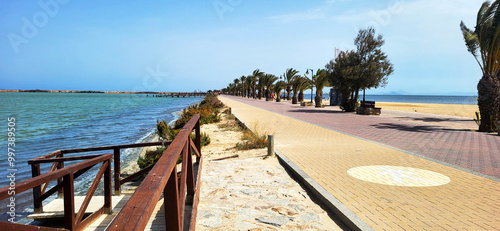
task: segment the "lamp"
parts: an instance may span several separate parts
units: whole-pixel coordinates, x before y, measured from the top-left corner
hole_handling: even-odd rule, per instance
[[[314,76],[313,71],[314,73],[313,69],[308,69],[306,71],[306,75],[310,74],[307,72],[310,70],[311,70],[311,104],[313,101],[313,83],[312,85],[313,78],[313,74]]]

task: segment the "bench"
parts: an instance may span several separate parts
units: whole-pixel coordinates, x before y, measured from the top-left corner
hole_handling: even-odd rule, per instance
[[[375,108],[375,101],[361,101],[361,107],[366,108]]]
[[[357,108],[356,112],[357,114],[368,115],[380,115],[381,113],[381,108],[376,108],[375,105],[375,101],[361,101],[360,105],[361,106]]]

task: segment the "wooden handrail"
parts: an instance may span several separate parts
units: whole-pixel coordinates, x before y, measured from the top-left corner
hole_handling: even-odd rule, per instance
[[[184,205],[186,202],[186,192],[188,197],[195,197],[194,201],[198,201],[197,196],[199,196],[199,181],[197,181],[195,186],[191,154],[192,144],[190,136],[192,130],[196,128],[196,135],[200,134],[199,120],[200,116],[196,113],[192,118],[180,131],[176,137],[158,161],[114,220],[108,227],[108,230],[144,230],[163,192],[164,195],[166,225],[167,230],[182,230],[184,219]],[[182,153],[183,157],[180,187],[177,183],[177,174],[176,161]],[[199,146],[199,136],[195,137],[195,148]],[[195,152],[201,157],[201,151],[197,148]],[[201,167],[199,164],[198,174],[197,180],[201,172]],[[193,205],[193,211],[196,211],[197,203]],[[196,215],[191,214],[191,219],[195,218]]]
[[[76,164],[43,174],[21,182],[16,184],[16,193],[20,193],[47,183],[55,179],[63,177],[62,185],[64,192],[64,207],[65,229],[70,230],[82,230],[103,213],[111,211],[111,161],[114,154],[103,154]],[[75,174],[80,174],[99,163],[103,163],[97,174],[89,190],[79,211],[75,214],[74,207],[74,179]],[[82,220],[85,211],[100,181],[104,175],[104,205],[98,210],[94,212],[86,218]],[[57,229],[19,224],[10,224],[7,230],[57,230]],[[9,197],[9,186],[0,189],[0,201]],[[53,189],[49,190],[54,192],[61,186],[57,185]],[[0,222],[3,228],[4,222]],[[46,197],[45,193],[42,197]]]
[[[172,142],[170,141],[162,141],[158,142],[136,143],[132,144],[116,145],[110,146],[94,147],[75,149],[58,150],[45,155],[34,158],[30,160],[28,160],[28,164],[36,163],[34,161],[38,160],[45,159],[60,155],[60,154],[75,153],[88,152],[97,151],[101,151],[118,149],[135,148],[140,147],[155,146],[164,145],[168,145]]]
[[[56,179],[77,171],[104,161],[112,159],[113,155],[111,154],[104,154],[100,156],[80,163],[79,163],[51,172],[45,173],[33,178],[28,179],[18,183],[16,183],[16,194],[18,194],[25,191],[49,182]],[[0,188],[0,200],[3,200],[9,197],[8,193],[9,189],[9,186],[5,186],[7,187]]]

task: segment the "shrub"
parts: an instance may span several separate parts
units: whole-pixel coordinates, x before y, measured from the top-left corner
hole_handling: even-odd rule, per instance
[[[157,121],[157,133],[161,139],[166,140],[171,140],[175,139],[176,135],[178,134],[180,130],[179,129],[175,130],[164,120],[160,121]]]
[[[215,95],[209,95],[201,101],[199,105],[193,105],[184,109],[179,119],[175,123],[173,127],[168,124],[165,120],[157,121],[156,131],[160,138],[164,140],[174,140],[177,135],[189,120],[196,114],[200,113],[200,125],[210,123],[218,122],[221,120],[219,109],[225,106]],[[137,163],[141,169],[145,168],[157,162],[165,151],[167,147],[161,147],[151,151],[147,151],[144,157],[139,157]],[[201,146],[207,146],[210,142],[210,138],[207,133],[201,132]],[[177,161],[177,163],[182,163],[182,155]],[[195,140],[195,135],[191,133],[191,138]]]
[[[144,156],[145,157],[140,156],[137,162],[137,163],[141,169],[145,168],[156,163],[160,158],[167,148],[166,146],[160,146],[162,147],[157,147],[157,149],[155,150],[148,150]]]
[[[210,144],[211,140],[208,134],[204,132],[202,132],[201,135],[200,143],[201,147],[203,147],[209,144]],[[195,135],[193,132],[191,135],[191,138],[194,142],[195,140]]]
[[[201,101],[199,105],[193,105],[189,107],[184,109],[182,114],[180,118],[176,121],[174,125],[174,129],[180,129],[191,119],[194,114],[200,114],[200,125],[211,123],[219,122],[221,120],[220,115],[220,108],[224,107],[224,104],[218,99],[216,95],[208,95]]]
[[[244,142],[240,142],[236,144],[236,148],[239,150],[247,150],[252,149],[263,148],[267,147],[267,139],[266,135],[264,135],[256,134],[251,131],[247,129],[244,133],[242,138]]]

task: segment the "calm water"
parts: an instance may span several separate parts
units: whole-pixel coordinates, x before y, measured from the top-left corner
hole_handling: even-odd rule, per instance
[[[477,104],[477,96],[441,96],[419,95],[366,95],[366,101],[392,102],[415,103],[426,103],[447,104],[468,104],[473,105]],[[304,94],[306,100],[310,98],[310,94]],[[328,99],[328,94],[324,94],[323,97],[324,99]],[[358,100],[362,100],[362,95],[361,93]]]
[[[190,105],[202,101],[199,97],[184,98],[170,97],[155,98],[144,95],[118,94],[52,93],[32,93],[0,92],[0,125],[1,129],[0,138],[0,146],[3,147],[0,156],[0,187],[8,186],[9,180],[5,177],[12,171],[8,171],[7,149],[8,139],[8,118],[15,117],[15,153],[16,183],[31,177],[31,169],[27,163],[29,159],[60,149],[68,149],[142,142],[146,142],[154,132],[156,121],[161,120],[171,121],[177,118],[177,112]],[[31,210],[31,189],[25,193],[16,197],[16,213],[19,217],[16,221],[22,220]],[[98,169],[94,166],[92,174],[83,175],[75,185],[75,194],[81,194],[90,183]],[[122,157],[124,162],[136,161],[139,149],[129,149],[122,152]],[[0,220],[5,221],[5,204],[0,202]],[[48,170],[51,164],[42,165],[42,173]]]

